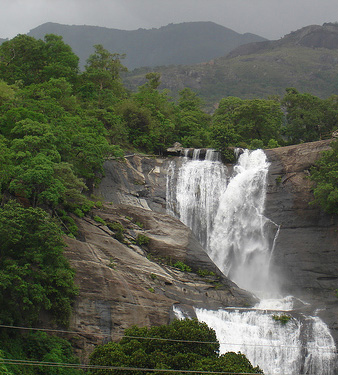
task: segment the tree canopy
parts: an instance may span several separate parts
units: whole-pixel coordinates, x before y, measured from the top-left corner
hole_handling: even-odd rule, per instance
[[[119,343],[111,342],[105,345],[96,347],[90,358],[90,363],[94,365],[156,369],[163,369],[230,372],[241,373],[264,373],[257,367],[253,367],[246,357],[239,353],[230,352],[219,356],[219,344],[214,330],[208,327],[206,323],[199,322],[195,319],[186,319],[184,320],[174,320],[171,324],[148,328],[146,327],[140,328],[135,326],[126,330],[123,338]],[[111,374],[121,374],[120,370],[93,370],[92,374],[98,375]],[[134,375],[141,375],[145,372],[135,370],[130,372]]]
[[[62,233],[59,227],[44,210],[37,208],[25,208],[14,200],[0,207],[0,324],[30,325],[37,324],[41,311],[51,311],[56,321],[64,325],[68,325],[68,318],[70,314],[72,301],[77,292],[73,282],[74,271],[70,267],[63,253],[64,246],[61,235]]]
[[[338,214],[338,142],[337,140],[331,144],[332,148],[331,150],[323,152],[322,156],[311,170],[311,178],[316,184],[314,188],[314,202],[318,204],[325,212],[333,214]]]

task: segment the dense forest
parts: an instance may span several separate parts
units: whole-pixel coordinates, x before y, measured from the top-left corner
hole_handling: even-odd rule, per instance
[[[89,215],[94,206],[99,208],[103,204],[91,193],[103,174],[103,161],[107,158],[122,158],[126,153],[135,152],[162,155],[175,141],[192,148],[213,147],[221,151],[229,160],[233,158],[233,147],[268,148],[329,138],[338,125],[338,95],[323,99],[288,88],[283,98],[259,99],[244,99],[229,97],[222,99],[212,115],[205,113],[202,100],[191,90],[186,88],[181,91],[175,101],[167,90],[159,90],[161,76],[157,73],[146,73],[147,82],[135,92],[128,91],[122,84],[121,75],[126,69],[123,64],[124,56],[107,51],[102,45],[95,45],[95,51],[89,58],[83,72],[78,69],[79,59],[61,37],[49,34],[41,41],[25,35],[20,35],[0,45],[0,315],[0,358],[30,359],[38,361],[63,362],[75,362],[70,345],[66,340],[39,332],[21,334],[6,326],[37,327],[46,313],[57,327],[67,327],[73,301],[78,291],[73,281],[74,273],[63,254],[63,235],[77,236],[77,229],[73,216]],[[336,142],[331,151],[327,153],[313,170],[312,177],[316,181],[315,198],[327,212],[338,213],[338,146]],[[50,369],[39,368],[38,372],[31,367],[9,366],[0,362],[1,372],[9,374],[52,374]],[[77,374],[80,370],[59,368],[53,370],[55,374]]]

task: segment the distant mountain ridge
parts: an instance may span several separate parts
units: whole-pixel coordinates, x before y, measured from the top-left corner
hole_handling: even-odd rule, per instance
[[[245,45],[242,45],[232,50],[227,57],[233,57],[255,53],[260,53],[279,48],[290,46],[297,46],[313,48],[324,48],[332,50],[338,49],[338,23],[324,23],[322,26],[318,25],[310,25],[302,28],[296,31],[294,31],[286,35],[282,38],[274,41],[256,42]]]
[[[265,41],[243,45],[233,50],[227,55],[204,64],[164,67],[152,69],[161,73],[161,89],[169,89],[174,97],[180,89],[187,87],[192,89],[204,99],[210,111],[216,106],[220,99],[229,96],[236,96],[244,99],[257,98],[267,98],[275,95],[284,96],[286,87],[294,87],[302,92],[308,92],[314,95],[324,98],[334,94],[338,96],[338,24],[326,22],[323,26],[315,25],[308,26],[293,32],[276,41]],[[126,76],[125,81],[128,88],[132,90],[145,82],[145,75],[150,69],[138,69]]]
[[[74,52],[80,59],[80,66],[83,67],[89,55],[93,53],[93,45],[101,44],[112,53],[127,54],[123,63],[130,69],[141,67],[151,67],[167,65],[187,65],[205,62],[226,55],[232,50],[244,44],[255,42],[265,41],[265,38],[250,33],[240,34],[230,29],[211,22],[189,22],[169,25],[156,29],[141,29],[129,31],[93,26],[87,26],[65,25],[48,22],[33,29],[27,34],[38,39],[43,39],[46,34],[52,34],[61,35],[66,43],[70,45]]]

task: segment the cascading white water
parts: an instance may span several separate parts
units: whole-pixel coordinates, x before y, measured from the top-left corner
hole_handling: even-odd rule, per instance
[[[186,158],[178,169],[173,163],[168,174],[167,193],[168,212],[174,215],[191,228],[218,267],[241,287],[255,293],[259,296],[276,295],[277,285],[270,272],[270,261],[279,227],[263,215],[266,191],[266,179],[269,165],[263,152],[259,150],[250,152],[246,150],[240,156],[232,177],[227,175],[227,169],[214,158],[199,160],[199,152],[194,152],[193,160]],[[254,308],[249,310],[231,309],[215,311],[196,309],[198,319],[204,321],[216,331],[219,341],[230,343],[221,347],[221,351],[242,351],[254,365],[259,365],[267,374],[308,374],[333,375],[335,370],[336,350],[333,339],[326,325],[317,317],[292,318],[288,323],[282,326],[279,321],[274,321],[272,317],[277,310],[281,312],[293,310],[293,298],[263,300]]]
[[[304,321],[292,318],[284,325],[272,318],[274,314],[278,315],[277,311],[264,311],[250,310],[246,311],[236,310],[223,310],[213,311],[202,309],[195,309],[198,320],[206,322],[211,328],[215,329],[222,353],[231,351],[244,353],[253,365],[259,365],[265,373],[274,375],[285,374],[297,374],[330,375],[334,374],[336,359],[336,347],[327,327],[318,317],[306,317]]]
[[[257,294],[272,290],[271,280],[269,280],[269,265],[273,241],[278,227],[263,215],[266,192],[266,180],[269,164],[262,150],[256,150],[252,152],[245,150],[239,158],[234,170],[235,174],[219,198],[219,206],[214,221],[213,231],[210,236],[208,250],[210,256],[216,264],[227,276],[241,287]]]
[[[217,154],[211,150],[207,151],[205,160],[199,160],[199,151],[194,150],[192,161],[186,157],[181,167],[176,172],[174,163],[170,165],[168,173],[167,188],[167,211],[173,215],[176,216],[193,231],[202,245],[207,248],[207,243],[211,233],[215,212],[217,210],[219,202],[219,197],[226,187],[227,168],[222,163],[215,161]],[[177,178],[174,174],[177,173]]]

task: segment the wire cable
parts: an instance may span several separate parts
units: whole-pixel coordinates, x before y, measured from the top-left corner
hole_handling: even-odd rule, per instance
[[[163,369],[142,368],[136,367],[109,366],[101,365],[80,364],[72,363],[46,362],[27,360],[21,360],[4,358],[0,360],[0,364],[11,365],[35,366],[48,367],[56,367],[73,368],[84,369],[107,370],[133,371],[173,373],[184,373],[213,374],[236,375],[263,375],[260,373],[250,373],[238,372],[216,371],[194,370]],[[283,375],[319,375],[317,374],[306,374],[302,373],[296,374],[290,374],[284,373]],[[272,375],[274,374],[268,373],[264,373],[264,375]]]
[[[256,347],[285,348],[297,349],[300,348],[308,348],[304,345],[299,346],[278,344],[279,345],[263,344],[251,344],[235,343],[227,342],[209,341],[187,340],[179,339],[175,339],[156,337],[132,336],[128,335],[124,335],[120,338],[127,338],[145,340],[155,340],[162,341],[177,342],[197,344],[211,344],[230,345],[239,346]],[[26,330],[41,331],[53,333],[74,334],[85,336],[95,336],[101,338],[108,337],[112,338],[110,334],[84,333],[77,331],[71,331],[54,329],[38,328],[18,326],[0,325],[0,328],[16,329],[21,330]],[[325,347],[317,347],[316,350],[324,351],[328,352],[337,353],[337,348],[332,349]]]

